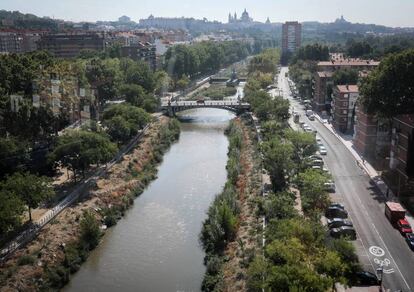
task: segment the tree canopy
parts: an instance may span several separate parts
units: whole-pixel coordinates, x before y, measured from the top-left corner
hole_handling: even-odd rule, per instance
[[[377,69],[376,69],[366,78],[362,80],[360,90],[361,102],[365,109],[372,114],[377,114],[389,118],[401,114],[410,114],[414,112],[414,48],[403,52],[390,55],[383,60]]]
[[[111,159],[116,154],[117,148],[115,144],[113,144],[105,134],[80,130],[73,130],[66,133],[58,138],[56,147],[54,149],[49,155],[49,160],[57,166],[60,162],[64,166],[74,171],[76,178],[76,171],[82,170],[83,172],[93,164],[105,163]]]

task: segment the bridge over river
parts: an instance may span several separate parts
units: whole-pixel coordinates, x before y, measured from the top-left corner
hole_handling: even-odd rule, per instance
[[[237,114],[241,114],[242,113],[250,110],[250,104],[248,103],[235,100],[207,100],[199,101],[180,101],[164,102],[161,107],[163,112],[171,116],[175,115],[178,112],[190,109],[199,108],[214,108],[227,110],[233,112]]]

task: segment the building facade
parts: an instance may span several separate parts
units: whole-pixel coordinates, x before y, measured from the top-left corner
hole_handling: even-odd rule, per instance
[[[324,72],[316,72],[313,81],[313,103],[312,105],[314,110],[320,112],[330,112],[331,106],[331,99],[333,84],[332,75],[333,77],[333,72],[329,72],[322,71]]]
[[[121,57],[127,57],[132,59],[136,61],[140,60],[146,62],[152,70],[155,70],[157,66],[156,47],[155,45],[148,43],[139,43],[134,45],[121,47],[120,51],[121,53]]]
[[[401,192],[413,196],[414,194],[414,181],[412,180],[414,177],[414,114],[409,115],[401,115],[393,118],[391,142],[390,161],[390,170],[392,170],[395,175],[394,181],[396,182],[395,189],[399,196]]]
[[[354,128],[355,114],[355,108],[357,100],[359,96],[359,90],[357,85],[338,85],[334,87],[333,96],[332,112],[333,120],[333,126],[338,130],[344,133],[348,133],[353,132]]]
[[[298,49],[301,45],[302,31],[302,25],[296,21],[292,22],[287,22],[283,24],[282,29],[282,52],[285,52],[292,53]]]
[[[57,34],[50,34],[42,36],[39,42],[39,50],[45,50],[49,52],[56,57],[61,58],[74,58],[78,56],[80,52],[84,50],[101,51],[105,49],[107,42],[106,35],[98,33],[61,33]]]

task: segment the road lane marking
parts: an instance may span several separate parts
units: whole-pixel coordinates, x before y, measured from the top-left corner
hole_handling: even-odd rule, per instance
[[[377,246],[372,246],[369,248],[369,252],[373,255],[377,257],[381,257],[385,255],[385,251],[381,248]]]
[[[387,246],[375,226],[373,222],[372,225],[374,229],[378,235],[380,239],[381,240],[383,245],[387,251],[391,259],[394,263],[396,268],[401,276],[408,289],[411,291],[411,289],[406,280],[395,261]]]

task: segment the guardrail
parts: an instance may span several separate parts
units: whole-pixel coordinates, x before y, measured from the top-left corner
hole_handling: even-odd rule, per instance
[[[119,150],[115,157],[108,163],[104,167],[100,168],[88,178],[79,183],[79,185],[66,197],[50,210],[40,219],[34,223],[27,229],[22,232],[0,250],[0,262],[4,262],[6,260],[19,248],[24,246],[35,238],[36,238],[42,228],[55,218],[65,209],[79,199],[85,189],[90,187],[104,172],[108,170],[120,160],[125,154],[129,152],[145,133],[150,125],[146,125],[130,142]]]

